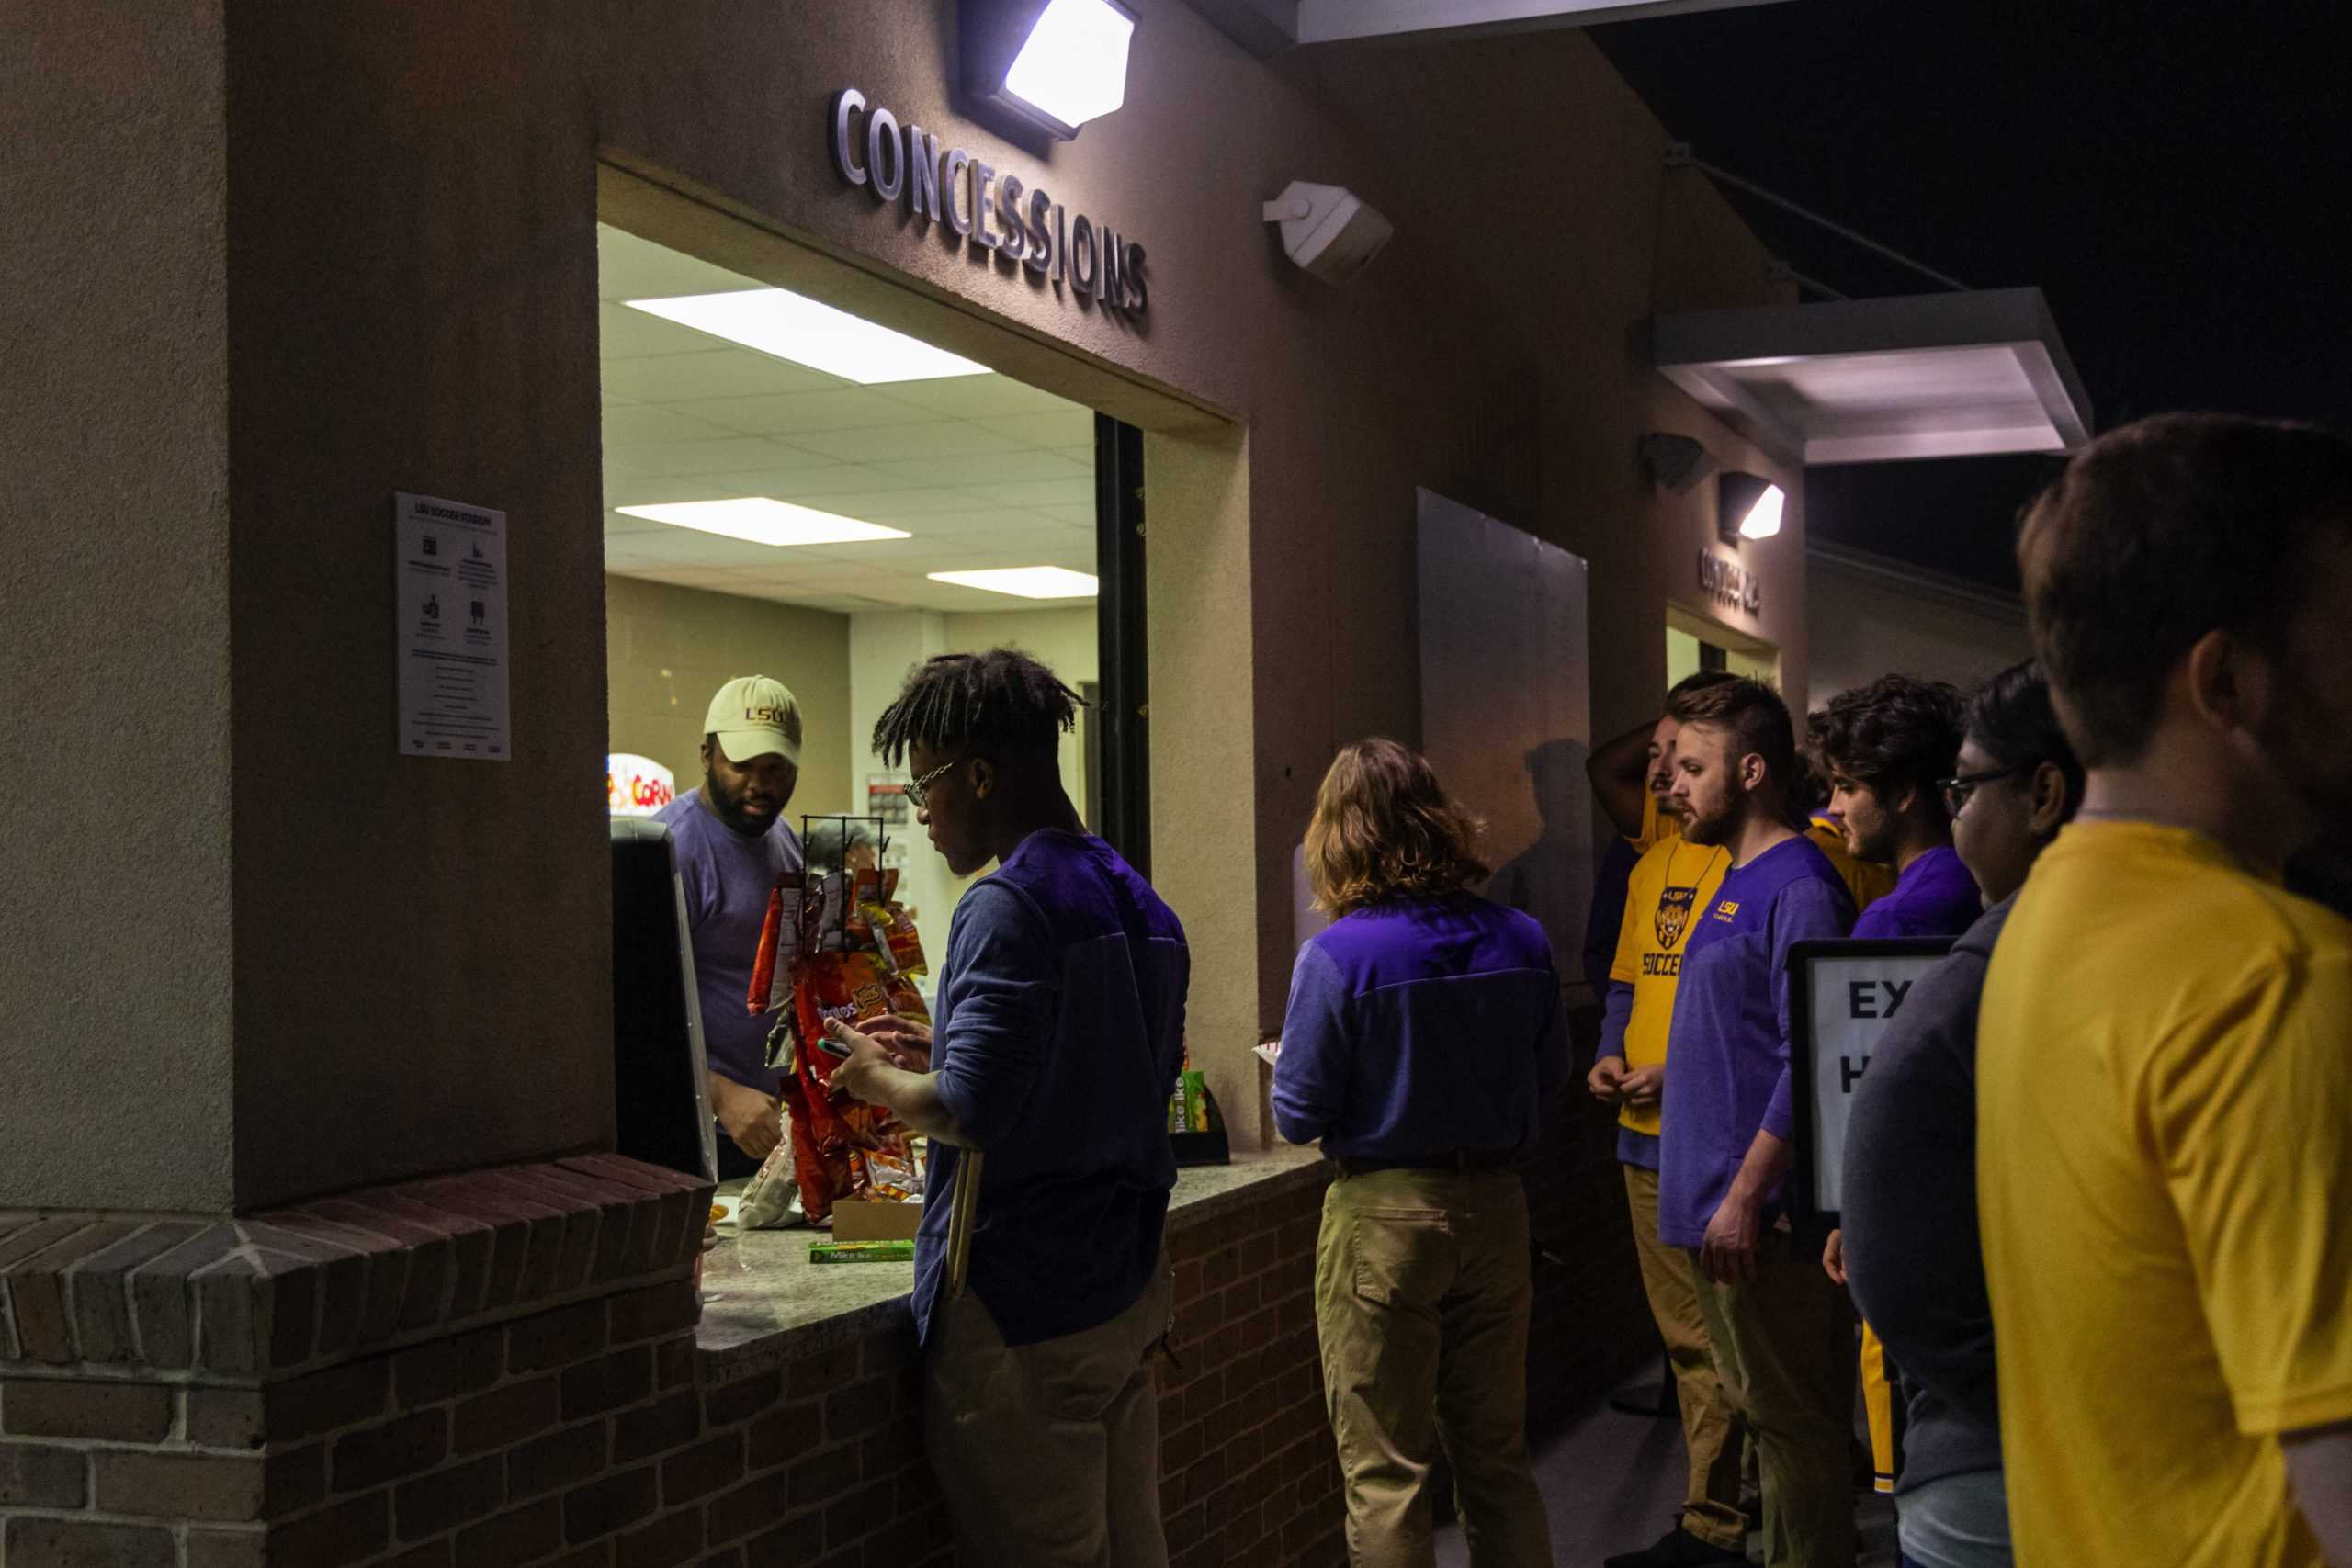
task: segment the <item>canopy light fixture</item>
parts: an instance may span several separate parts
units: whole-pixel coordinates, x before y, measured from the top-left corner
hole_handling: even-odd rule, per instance
[[[1032,600],[1091,598],[1099,595],[1099,580],[1096,576],[1051,566],[927,573],[931,581]]]
[[[699,295],[626,300],[628,308],[865,386],[989,374],[988,367],[821,303],[782,289],[762,288]]]
[[[1786,495],[1778,485],[1753,474],[1731,471],[1720,475],[1717,493],[1719,535],[1727,542],[1773,537],[1781,531]]]
[[[791,547],[857,543],[912,537],[908,533],[764,497],[749,497],[710,501],[626,506],[615,509],[625,515],[774,547]]]
[[[1136,20],[1135,13],[1117,0],[959,0],[959,29],[967,91],[1065,141],[1076,138],[1082,124],[1117,110],[1123,105],[1129,52]]]

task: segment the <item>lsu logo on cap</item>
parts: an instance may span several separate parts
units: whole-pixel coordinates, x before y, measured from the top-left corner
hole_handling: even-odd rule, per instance
[[[744,709],[744,719],[746,723],[783,726],[787,722],[787,710],[781,706],[772,705],[748,706]]]
[[[1670,950],[1678,945],[1687,928],[1693,911],[1696,886],[1671,886],[1663,889],[1655,913],[1654,929],[1659,947]]]

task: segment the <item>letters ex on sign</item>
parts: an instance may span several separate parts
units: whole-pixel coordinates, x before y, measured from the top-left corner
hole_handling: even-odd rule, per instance
[[[1798,1218],[1834,1223],[1841,1206],[1842,1156],[1850,1107],[1881,1037],[1900,1016],[1917,981],[1948,953],[1951,941],[1942,938],[1799,942],[1789,953],[1794,1148],[1789,1191]]]

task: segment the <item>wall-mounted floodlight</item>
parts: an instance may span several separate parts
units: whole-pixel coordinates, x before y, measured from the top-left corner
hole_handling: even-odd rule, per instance
[[[1393,227],[1384,216],[1341,186],[1295,181],[1274,200],[1262,205],[1263,220],[1280,224],[1284,250],[1293,262],[1314,276],[1332,284],[1345,283],[1363,268],[1393,236]]]
[[[1075,138],[1083,124],[1121,107],[1136,15],[1117,0],[960,0],[957,12],[966,90],[1064,141]]]
[[[1722,474],[1718,480],[1718,531],[1726,542],[1736,543],[1741,539],[1762,539],[1775,536],[1781,530],[1786,495],[1777,484],[1755,475],[1734,471]]]
[[[1686,493],[1716,469],[1717,461],[1697,439],[1668,433],[1654,432],[1644,434],[1638,445],[1639,457],[1653,481],[1671,493]]]

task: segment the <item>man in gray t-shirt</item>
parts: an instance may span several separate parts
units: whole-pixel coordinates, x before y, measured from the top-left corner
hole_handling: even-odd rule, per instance
[[[711,700],[701,750],[705,781],[656,814],[671,829],[691,934],[707,1059],[709,1099],[718,1127],[718,1178],[748,1177],[781,1140],[780,1073],[765,1066],[770,1018],[750,1014],[745,998],[772,889],[779,874],[803,865],[802,847],[784,816],[797,785],[802,727],[797,701],[784,684],[763,675],[727,682]]]

